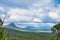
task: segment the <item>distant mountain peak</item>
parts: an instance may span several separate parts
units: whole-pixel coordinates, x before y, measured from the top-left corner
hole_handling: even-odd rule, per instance
[[[10,24],[5,26],[5,27],[10,28],[14,28],[19,29],[19,27],[17,27],[14,23],[10,23]]]
[[[6,25],[9,26],[17,26],[13,23],[8,24],[10,25]]]

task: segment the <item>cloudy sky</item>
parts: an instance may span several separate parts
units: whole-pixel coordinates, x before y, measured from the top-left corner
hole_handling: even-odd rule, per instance
[[[35,27],[43,27],[43,26],[48,27],[52,27],[52,26],[56,24],[54,23],[59,23],[60,21],[60,0],[0,0],[0,18],[4,19],[5,16],[5,20],[4,23],[5,21],[4,25],[8,25],[9,23],[13,22],[19,27],[25,28],[27,26],[20,26],[21,22],[25,22],[27,23],[23,23],[21,24],[29,25],[33,25]],[[40,22],[38,23],[33,23],[35,22]],[[6,17],[5,15],[6,12]]]

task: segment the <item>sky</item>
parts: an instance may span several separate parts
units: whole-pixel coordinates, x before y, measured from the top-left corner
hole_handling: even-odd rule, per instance
[[[45,26],[43,27],[51,27],[57,23],[60,23],[60,0],[0,0],[0,18],[4,19],[5,16],[4,25],[7,25],[13,22],[14,24],[15,22],[15,25],[19,26],[17,27],[25,28],[27,24],[28,25],[32,25],[32,26],[37,28]],[[23,26],[21,26],[21,24],[25,25]],[[5,15],[6,12],[6,17]],[[26,23],[22,23],[23,22],[24,22]],[[36,24],[36,22],[37,22],[37,23]]]

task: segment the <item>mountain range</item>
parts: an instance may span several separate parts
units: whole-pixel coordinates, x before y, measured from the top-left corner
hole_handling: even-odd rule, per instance
[[[33,32],[40,31],[50,31],[49,27],[48,29],[46,28],[41,27],[43,28],[36,28],[32,26],[30,26],[30,25],[25,28],[21,28],[16,26],[14,23],[10,23],[10,24],[5,26],[5,28],[9,28],[22,31],[28,31],[32,32],[35,31]]]

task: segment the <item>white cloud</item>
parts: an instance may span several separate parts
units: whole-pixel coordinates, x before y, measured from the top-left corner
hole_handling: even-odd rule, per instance
[[[16,8],[10,8],[8,12],[8,14],[11,16],[8,18],[11,22],[12,20],[15,21],[23,20],[27,21],[25,20],[29,21],[35,21],[42,22],[43,20],[41,19],[43,19],[47,16],[47,12],[52,6],[52,0],[5,0],[4,2],[8,3],[9,2],[10,3],[19,5],[24,4],[25,5],[26,4],[28,6],[30,7],[28,7],[27,8],[29,9]],[[29,4],[31,3],[31,5],[30,6],[28,5]],[[36,19],[37,18],[39,19]],[[34,20],[32,20],[32,19],[33,19]]]
[[[36,22],[41,22],[43,21],[39,18],[35,18],[31,21]]]
[[[30,22],[28,23],[15,23],[16,26],[20,28],[26,28],[27,26],[31,26],[35,28],[46,27],[52,27],[56,24],[54,23],[36,23]]]
[[[0,11],[4,11],[4,8],[2,7],[0,7]]]
[[[31,11],[26,9],[14,8],[12,8],[9,10],[7,15],[9,15],[9,17],[5,20],[8,21],[13,21],[11,22],[16,21],[32,21],[41,22],[43,21],[39,18],[35,18],[34,14],[35,13]],[[41,18],[42,16],[44,14],[41,14]]]
[[[0,6],[0,18],[3,20],[5,16],[4,11],[5,13],[5,11],[4,7]]]
[[[48,24],[51,28],[52,27],[56,24],[54,23],[47,23],[47,26]]]
[[[60,8],[58,6],[57,8],[53,8],[53,10],[48,13],[48,16],[54,20],[56,21],[54,22],[60,22]]]
[[[55,12],[51,12],[48,14],[51,18],[55,19],[59,18],[59,14]]]
[[[34,21],[34,22],[43,22],[44,20],[43,19],[47,18],[48,15],[50,18],[52,18],[53,20],[58,21],[60,22],[60,19],[59,18],[60,18],[60,12],[59,12],[60,11],[60,7],[58,9],[57,8],[54,8],[54,5],[53,5],[53,0],[5,0],[6,3],[16,4],[15,5],[24,5],[24,6],[27,6],[27,9],[25,8],[25,9],[22,9],[22,8],[9,8],[8,15],[11,15],[8,18],[6,18],[6,21],[10,22],[9,21],[12,21],[13,22],[13,21]],[[51,25],[48,23],[48,25]],[[41,25],[43,25],[42,23]],[[46,25],[45,23],[44,25]],[[31,4],[31,5],[30,4]],[[0,8],[1,9],[1,8]],[[50,12],[49,11],[50,11]],[[49,12],[49,13],[48,12]],[[47,19],[48,20],[48,19]],[[49,20],[50,21],[50,20]]]
[[[32,12],[30,12],[29,10],[26,10],[26,9],[20,9],[20,8],[18,9],[18,8],[15,8],[15,9],[13,8],[8,11],[9,18],[6,18],[11,21],[31,21],[33,17],[31,16],[32,15]],[[30,13],[31,13],[31,14]],[[30,15],[30,16],[29,16]]]
[[[48,14],[48,12],[53,6],[53,0],[41,0],[37,1],[37,2],[32,4],[30,7],[31,8],[27,8],[34,13],[34,16],[42,20],[43,19],[47,18]]]
[[[15,14],[21,15],[24,15],[29,12],[28,10],[19,8],[11,8],[9,12],[10,12],[11,15],[13,12],[13,16]]]
[[[11,23],[4,23],[3,26],[9,25]]]

